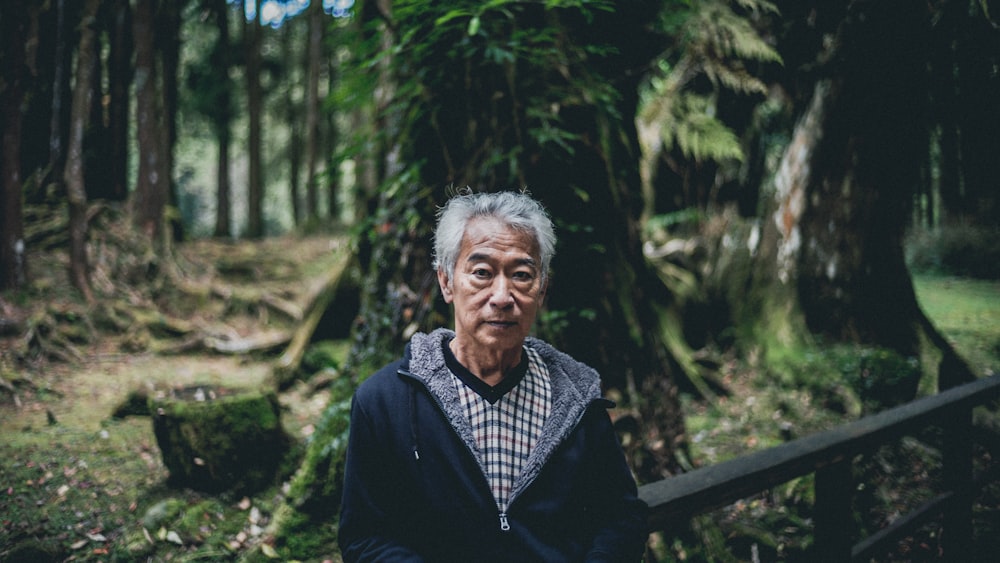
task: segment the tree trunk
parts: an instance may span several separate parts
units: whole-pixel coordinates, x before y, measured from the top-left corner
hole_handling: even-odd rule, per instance
[[[0,92],[0,133],[0,149],[2,156],[0,162],[0,226],[0,290],[17,289],[26,284],[27,270],[22,205],[21,155],[20,148],[23,119],[22,106],[24,99],[26,18],[27,9],[22,0],[9,3],[4,7],[0,24],[3,34],[2,57],[9,71],[4,78],[5,86]]]
[[[155,0],[138,0],[135,5],[134,18],[136,115],[138,162],[138,173],[132,202],[135,225],[152,241],[156,241],[163,228],[164,213],[169,193],[164,143],[167,137],[164,133],[160,92],[156,62],[154,14]]]
[[[527,186],[550,210],[559,228],[560,241],[553,267],[553,279],[538,332],[567,352],[599,370],[606,386],[622,392],[632,405],[647,405],[633,412],[656,437],[635,453],[641,480],[653,480],[681,470],[684,428],[665,322],[672,299],[642,253],[638,225],[640,203],[631,198],[639,192],[637,133],[630,117],[636,114],[638,73],[654,52],[646,41],[635,41],[660,5],[643,3],[620,8],[614,15],[603,14],[600,29],[587,23],[586,16],[569,8],[556,15],[537,5],[517,6],[515,27],[528,37],[532,28],[564,37],[567,49],[583,49],[590,45],[612,46],[617,55],[587,60],[587,69],[560,69],[555,62],[545,60],[498,63],[467,55],[440,56],[449,49],[422,45],[430,54],[422,59],[401,48],[402,68],[420,69],[426,80],[407,74],[399,79],[421,84],[420,109],[412,120],[391,122],[380,128],[402,153],[387,151],[387,177],[394,178],[393,163],[421,162],[419,181],[407,180],[379,205],[369,272],[363,287],[371,294],[362,303],[364,349],[390,355],[412,331],[448,322],[444,306],[434,307],[437,292],[429,266],[429,243],[435,208],[446,200],[444,187],[452,185],[490,191]],[[394,22],[398,40],[411,32],[421,36],[435,19],[429,13],[426,20]],[[492,21],[482,17],[489,37],[511,32],[501,18]],[[538,130],[558,122],[560,142],[539,141]],[[584,100],[605,100],[599,89],[615,84],[615,104]],[[442,33],[440,40],[444,45],[459,39]],[[596,72],[578,83],[567,77]],[[657,401],[640,401],[640,394],[657,397]],[[467,34],[465,27],[455,26],[456,35]],[[379,89],[395,97],[396,89]]]
[[[244,20],[244,26],[246,42],[245,51],[247,59],[246,72],[249,128],[248,145],[248,219],[246,235],[251,238],[263,237],[263,203],[264,191],[262,175],[261,149],[262,121],[262,93],[260,81],[261,59],[261,0],[254,0],[256,7],[256,14],[253,20],[248,22]]]
[[[1000,79],[997,69],[1000,64],[1000,31],[997,26],[997,13],[988,13],[987,3],[959,2],[952,0],[947,4],[959,4],[955,7],[960,19],[960,32],[954,35],[956,63],[954,70],[958,101],[956,111],[960,129],[959,146],[963,178],[961,204],[955,219],[992,227],[1000,226],[1000,192],[997,188],[997,179],[1000,175],[1000,133],[1000,112],[995,110],[1000,94]]]
[[[287,144],[289,176],[289,197],[291,204],[293,222],[295,226],[299,226],[309,213],[302,210],[301,185],[301,176],[303,145],[301,104],[297,95],[298,88],[294,85],[299,81],[295,75],[296,65],[288,65],[288,72],[287,79],[290,85],[285,88],[285,120],[289,129],[289,139]],[[282,27],[282,40],[283,60],[288,61],[295,61],[295,46],[297,42],[296,27],[298,20],[286,22]],[[302,63],[304,75],[308,72],[308,57],[304,56],[299,59]]]
[[[219,105],[213,119],[214,128],[218,144],[216,215],[214,235],[218,237],[228,237],[232,236],[231,217],[231,201],[230,158],[232,103],[232,83],[229,77],[230,66],[229,11],[226,0],[213,0],[211,7],[217,26],[218,37],[213,47],[213,62],[223,84],[223,92],[218,101]]]
[[[307,217],[314,222],[319,216],[319,181],[318,177],[320,142],[320,75],[324,36],[324,13],[320,2],[312,2],[308,10],[307,65],[307,81],[305,101],[306,161]]]
[[[837,72],[817,83],[810,106],[799,122],[776,177],[774,212],[765,225],[758,270],[778,272],[776,280],[758,273],[757,278],[790,288],[810,332],[838,341],[855,342],[892,349],[906,357],[920,357],[921,337],[934,330],[920,310],[903,256],[903,235],[909,220],[912,198],[920,182],[920,165],[927,146],[924,66],[927,25],[926,14],[904,0],[888,2],[858,2],[853,5],[834,44]],[[936,333],[929,336],[936,342],[944,342]]]
[[[125,202],[128,196],[128,120],[130,100],[129,90],[132,79],[131,55],[133,50],[131,31],[131,8],[128,0],[114,0],[111,10],[113,19],[110,34],[110,49],[108,66],[109,94],[109,115],[108,138],[109,147],[108,178],[110,184],[107,195],[113,201]]]
[[[93,59],[97,57],[96,16],[100,0],[86,0],[81,20],[80,42],[77,60],[77,69],[71,113],[71,123],[66,166],[64,173],[69,206],[70,256],[70,280],[88,302],[93,302],[94,298],[90,283],[89,267],[86,248],[88,227],[87,222],[87,193],[85,185],[85,167],[84,142],[94,90],[94,82],[92,74],[94,70]]]
[[[180,37],[181,15],[187,0],[166,0],[160,4],[156,30],[162,66],[163,147],[162,152],[164,157],[163,166],[168,198],[167,203],[175,206],[179,204],[178,186],[174,178],[175,158],[175,148],[177,140],[177,120],[179,87],[178,82],[180,51]],[[173,215],[169,222],[174,240],[184,240],[184,227],[179,215]]]
[[[338,127],[338,115],[333,112],[325,112],[325,135],[322,135],[326,166],[327,206],[327,215],[334,223],[339,219],[341,210],[339,201],[340,187],[340,181],[338,151],[339,134]],[[329,55],[326,57],[328,82],[327,92],[334,92],[336,88],[338,66],[334,56]]]
[[[66,150],[69,134],[71,96],[72,48],[70,38],[72,36],[67,21],[68,0],[56,0],[53,4],[56,14],[54,51],[51,108],[49,132],[49,160],[48,164],[52,179],[59,187],[56,191],[62,193],[62,173],[65,167]],[[37,199],[41,199],[45,196],[40,190]]]

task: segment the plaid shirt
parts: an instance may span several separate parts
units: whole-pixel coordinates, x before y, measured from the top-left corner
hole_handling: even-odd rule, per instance
[[[461,402],[470,421],[479,451],[481,464],[501,513],[506,513],[512,490],[539,436],[552,407],[552,395],[548,369],[535,351],[525,346],[522,362],[497,385],[492,387],[484,383],[455,361],[448,362]]]

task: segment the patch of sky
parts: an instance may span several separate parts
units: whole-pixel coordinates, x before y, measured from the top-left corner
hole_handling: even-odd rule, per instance
[[[261,24],[279,28],[284,21],[301,13],[309,6],[311,0],[264,0],[261,4]],[[350,11],[354,4],[354,0],[322,0],[324,11],[334,17],[346,17],[350,15]],[[251,20],[256,17],[256,2],[247,0],[244,4],[246,19]]]

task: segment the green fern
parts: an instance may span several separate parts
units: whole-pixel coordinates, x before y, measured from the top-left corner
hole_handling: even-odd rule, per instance
[[[714,117],[715,96],[696,95],[685,90],[697,76],[705,76],[719,93],[722,89],[745,94],[766,94],[767,86],[747,70],[747,63],[782,62],[779,54],[755,30],[750,19],[760,15],[777,13],[777,8],[767,0],[705,0],[693,4],[680,38],[679,56],[676,63],[671,64],[665,59],[654,74],[644,95],[639,115],[640,127],[646,131],[644,151],[647,159],[658,158],[660,151],[678,146],[686,157],[696,161],[741,161],[744,157],[738,138],[726,125]],[[735,13],[734,4],[746,12],[746,16]],[[680,31],[668,22],[663,25]]]
[[[686,157],[698,160],[726,161],[730,159],[742,162],[744,157],[739,138],[724,124],[713,116],[707,109],[714,104],[709,98],[692,94],[684,94],[680,106],[684,110],[680,113],[673,136],[682,152]]]

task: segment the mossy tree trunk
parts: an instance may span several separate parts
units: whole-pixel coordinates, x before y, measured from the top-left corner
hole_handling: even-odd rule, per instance
[[[430,236],[436,206],[445,203],[450,186],[492,191],[527,188],[550,209],[560,235],[547,309],[538,327],[540,335],[601,371],[606,387],[618,391],[642,426],[655,429],[657,446],[633,452],[643,480],[657,479],[682,469],[674,448],[684,448],[684,426],[677,397],[676,368],[664,335],[671,297],[642,254],[639,226],[638,140],[633,122],[642,70],[658,52],[660,37],[650,35],[647,25],[664,5],[654,2],[629,3],[607,13],[589,5],[557,8],[515,2],[485,9],[477,3],[444,7],[407,6],[406,10],[371,12],[391,30],[393,96],[386,107],[396,118],[388,127],[383,189],[372,231],[370,261],[364,286],[371,294],[364,304],[354,363],[369,370],[399,354],[411,331],[450,323],[430,268]]]
[[[755,295],[787,295],[791,304],[771,301],[775,308],[746,309],[742,318],[749,323],[770,322],[774,314],[787,320],[785,335],[796,335],[798,326],[833,341],[861,343],[893,350],[905,357],[921,357],[923,344],[929,341],[941,348],[949,364],[958,359],[920,310],[904,259],[902,238],[911,216],[912,197],[920,184],[920,167],[927,150],[925,50],[929,28],[928,15],[904,0],[888,2],[855,2],[847,12],[831,49],[827,74],[816,83],[809,106],[799,120],[775,179],[774,197],[766,213],[754,275]],[[960,378],[970,377],[967,367],[950,372]]]

